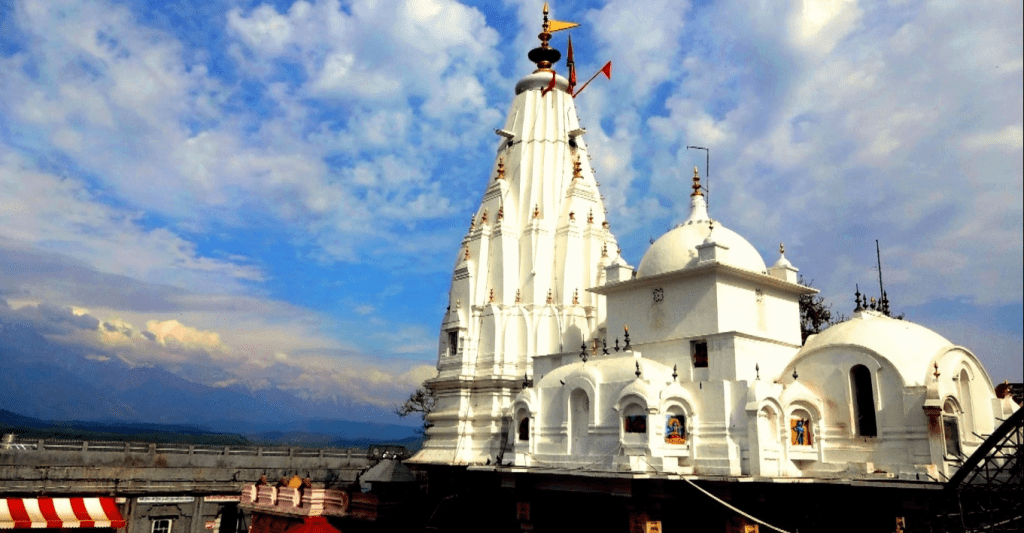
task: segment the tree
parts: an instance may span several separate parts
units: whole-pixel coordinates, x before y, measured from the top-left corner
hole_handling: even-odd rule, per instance
[[[831,309],[833,304],[827,302],[823,297],[812,294],[800,295],[799,302],[802,344],[805,344],[808,337],[813,334],[819,333],[830,326],[847,320],[847,316],[840,314],[834,316]],[[813,285],[813,280],[806,282],[801,277],[799,283],[809,287]]]
[[[422,432],[434,425],[426,420],[427,416],[432,412],[435,406],[436,398],[432,389],[428,389],[423,387],[418,387],[404,403],[395,409],[395,413],[400,416],[404,417],[414,413],[419,413],[423,420],[423,426],[420,432]]]

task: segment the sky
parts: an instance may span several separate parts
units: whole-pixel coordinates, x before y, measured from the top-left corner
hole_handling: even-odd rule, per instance
[[[439,325],[460,240],[482,196],[515,82],[534,68],[525,55],[537,42],[542,2],[423,0],[142,1],[0,0],[0,320],[24,325],[92,363],[159,369],[191,383],[369,405],[382,419],[435,370]],[[771,264],[784,241],[788,257],[838,313],[851,314],[855,287],[874,296],[878,291],[875,239],[880,243],[884,282],[894,310],[977,353],[995,381],[1022,381],[1022,343],[1022,209],[1022,6],[1010,1],[795,1],[565,0],[551,3],[552,18],[582,23],[571,31],[581,78],[612,60],[613,77],[595,81],[576,101],[612,227],[629,263],[638,264],[648,244],[688,214],[688,178],[706,156],[688,145],[710,148],[709,203],[712,216],[748,239]],[[53,321],[79,326],[47,330]],[[564,51],[564,32],[552,41]]]

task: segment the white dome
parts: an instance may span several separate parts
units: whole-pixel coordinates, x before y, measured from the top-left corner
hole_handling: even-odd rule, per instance
[[[649,276],[694,267],[698,261],[698,252],[697,247],[705,242],[711,232],[708,221],[691,219],[666,233],[651,246],[640,262],[637,277]],[[760,273],[766,270],[765,262],[755,248],[741,236],[716,222],[714,227],[712,241],[728,248],[718,260],[725,264]]]
[[[809,337],[806,343],[790,365],[798,364],[799,360],[813,353],[833,347],[856,347],[875,353],[889,361],[900,374],[907,386],[923,385],[931,370],[931,361],[940,353],[954,348],[954,344],[937,333],[927,328],[911,322],[864,312],[847,321],[832,326],[820,333]]]

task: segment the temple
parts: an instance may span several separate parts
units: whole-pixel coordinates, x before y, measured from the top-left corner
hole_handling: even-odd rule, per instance
[[[567,79],[553,71],[561,55],[552,46],[546,10],[540,46],[529,53],[538,68],[520,80],[504,126],[500,129],[493,169],[455,260],[448,309],[441,321],[436,377],[426,382],[437,398],[424,448],[409,462],[450,465],[491,465],[517,472],[603,472],[620,476],[659,475],[771,479],[887,479],[924,481],[945,479],[1017,405],[997,398],[989,374],[972,353],[924,327],[889,316],[887,298],[856,295],[853,317],[802,342],[799,299],[816,291],[802,284],[782,245],[771,267],[748,241],[710,216],[695,168],[689,213],[679,213],[681,222],[654,242],[635,268],[622,258],[608,224]]]

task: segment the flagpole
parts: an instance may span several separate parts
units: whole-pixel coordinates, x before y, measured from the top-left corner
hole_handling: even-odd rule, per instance
[[[573,94],[573,98],[579,95],[589,84],[591,82],[600,74],[604,73],[605,69],[608,65],[607,64],[603,67],[597,72],[578,90]]]

